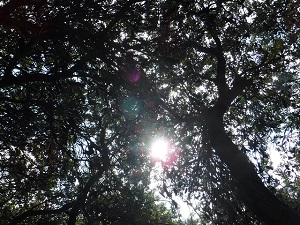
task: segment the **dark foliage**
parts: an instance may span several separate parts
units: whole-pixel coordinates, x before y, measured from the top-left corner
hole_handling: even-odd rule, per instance
[[[149,154],[150,141],[157,136],[167,137],[172,146],[168,160],[162,164],[163,171],[162,190],[167,197],[180,196],[190,202],[199,216],[199,224],[297,224],[299,220],[299,52],[299,4],[295,1],[167,1],[140,1],[136,0],[102,1],[10,0],[1,2],[0,11],[0,185],[0,224],[175,224],[172,214],[161,205],[157,205],[149,186],[152,166]],[[283,162],[277,169],[273,168],[269,149],[274,149],[282,155]],[[187,223],[193,224],[196,220],[190,219]]]

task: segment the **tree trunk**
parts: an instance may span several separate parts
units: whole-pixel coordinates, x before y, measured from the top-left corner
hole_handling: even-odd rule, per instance
[[[223,115],[217,107],[214,107],[209,110],[205,117],[207,124],[207,128],[209,131],[209,136],[212,146],[215,150],[216,153],[220,158],[229,168],[232,176],[237,181],[238,187],[239,197],[250,210],[264,223],[270,225],[295,225],[300,224],[300,214],[281,201],[266,187],[264,185],[262,181],[257,174],[254,165],[249,160],[245,154],[241,152],[237,146],[232,141],[224,129],[223,119]]]

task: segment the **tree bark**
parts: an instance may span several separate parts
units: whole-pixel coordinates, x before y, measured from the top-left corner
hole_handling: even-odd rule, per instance
[[[207,128],[209,132],[209,136],[212,146],[215,150],[216,153],[220,158],[229,168],[232,176],[237,181],[238,187],[239,197],[250,210],[264,223],[270,225],[293,225],[300,224],[300,214],[278,199],[263,183],[257,173],[253,164],[249,160],[245,154],[240,151],[238,147],[234,144],[224,128],[223,119],[223,115],[224,109],[219,109],[217,104],[216,106],[209,109],[205,117],[207,124]]]

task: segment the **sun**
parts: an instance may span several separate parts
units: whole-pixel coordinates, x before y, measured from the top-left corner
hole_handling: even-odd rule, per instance
[[[169,145],[168,141],[167,141],[163,139],[157,139],[152,142],[151,149],[151,156],[154,158],[161,160],[166,160],[168,153],[169,149]]]

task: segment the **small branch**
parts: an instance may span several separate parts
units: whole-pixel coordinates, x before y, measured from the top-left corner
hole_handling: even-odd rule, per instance
[[[0,97],[0,102],[7,102],[11,103],[24,104],[42,104],[42,102],[37,100],[33,100],[27,99],[23,100],[19,100],[7,97]]]
[[[215,83],[216,79],[217,78],[213,78],[206,76],[208,75],[202,75],[198,74],[195,72],[193,72],[192,75],[197,77],[203,80],[205,80],[210,81]]]
[[[8,77],[2,77],[2,80],[0,80],[0,88],[4,88],[15,85],[21,85],[26,83],[42,81],[45,82],[51,82],[66,78],[79,77],[73,74],[83,67],[85,63],[83,60],[79,60],[74,66],[69,69],[65,71],[50,75],[51,74],[35,73],[31,74],[24,71],[23,70],[23,75],[18,76],[16,77],[12,76]],[[83,75],[79,76],[82,77],[82,76]]]
[[[189,47],[194,48],[199,51],[204,53],[209,54],[216,56],[217,54],[217,50],[218,49],[214,48],[205,47],[194,41],[187,41],[182,45],[185,47]]]

